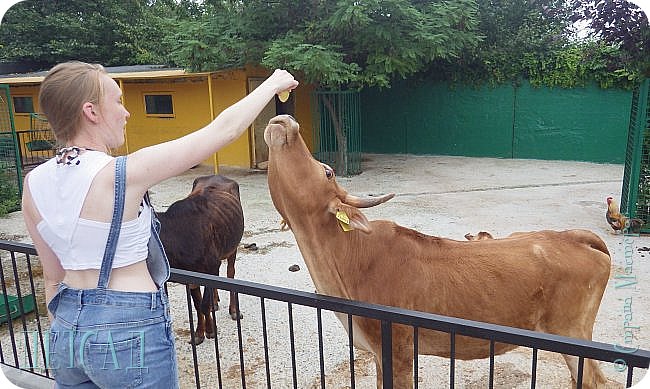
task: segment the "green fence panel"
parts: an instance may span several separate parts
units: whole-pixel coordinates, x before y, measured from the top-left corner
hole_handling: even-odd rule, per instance
[[[374,88],[367,89],[360,93],[363,104],[361,111],[361,118],[363,129],[361,139],[362,151],[372,153],[386,154],[397,153],[408,153],[407,142],[407,130],[409,126],[409,117],[413,113],[409,96],[415,90],[404,86],[400,86],[386,90]]]
[[[628,91],[613,89],[604,90],[592,85],[584,87],[567,89],[541,87],[535,88],[526,83],[516,89],[513,152],[515,158],[533,159],[574,160],[608,163],[623,163],[624,159],[631,95]]]
[[[512,121],[512,104],[513,92],[511,87],[505,86],[476,88],[463,86],[452,86],[441,83],[429,83],[423,84],[401,83],[388,90],[371,89],[363,93],[363,124],[362,148],[365,152],[458,155],[472,156],[511,157]]]
[[[493,87],[452,86],[442,83],[430,81],[412,82],[395,83],[391,89],[370,88],[362,92],[362,151],[373,153],[399,153],[455,155],[477,157],[528,158],[623,163],[632,92],[618,89],[604,90],[594,86],[570,89],[548,88],[533,88],[527,82],[520,86],[504,85]]]
[[[646,79],[639,87],[634,90],[630,112],[630,121],[628,134],[621,200],[621,212],[632,218],[639,218],[645,222],[640,232],[650,232],[650,79]]]
[[[421,154],[460,155],[479,157],[511,157],[512,117],[511,113],[512,95],[512,88],[504,87],[489,88],[451,87],[445,84],[434,84],[429,89],[419,88],[412,94],[412,104],[407,131],[408,153]]]
[[[314,148],[315,158],[333,167],[338,175],[347,176],[361,173],[360,163],[361,159],[360,136],[361,131],[359,93],[355,91],[315,91],[312,95],[313,118]]]
[[[0,85],[0,214],[2,214],[20,209],[20,198],[22,191],[22,169],[14,123],[12,103],[8,85]]]

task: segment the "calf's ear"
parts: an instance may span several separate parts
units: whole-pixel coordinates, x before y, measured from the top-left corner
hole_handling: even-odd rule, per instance
[[[366,216],[357,208],[346,204],[337,199],[331,201],[328,208],[330,213],[332,213],[337,220],[342,229],[346,232],[356,229],[368,234],[372,232],[372,229]]]

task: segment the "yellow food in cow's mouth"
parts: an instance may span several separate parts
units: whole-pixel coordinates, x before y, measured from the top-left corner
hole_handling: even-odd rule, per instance
[[[288,100],[290,93],[289,89],[281,92],[278,95],[279,100],[284,103],[285,102]]]

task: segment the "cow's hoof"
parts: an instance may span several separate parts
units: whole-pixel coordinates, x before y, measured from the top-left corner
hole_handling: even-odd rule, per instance
[[[208,339],[214,339],[215,337],[215,332],[206,332],[205,335]]]
[[[206,337],[200,336],[194,336],[187,342],[190,344],[192,344],[196,346],[202,344],[205,338]]]
[[[231,315],[232,320],[236,320],[241,319],[243,318],[243,314],[240,312],[230,312],[230,317]]]

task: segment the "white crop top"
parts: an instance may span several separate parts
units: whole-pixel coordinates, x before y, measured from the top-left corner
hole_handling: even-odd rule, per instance
[[[110,228],[110,223],[96,221],[80,218],[81,209],[93,180],[100,170],[114,159],[103,152],[87,150],[79,155],[73,164],[57,164],[56,157],[36,167],[28,176],[29,189],[35,205],[42,218],[37,227],[41,236],[58,257],[63,268],[67,270],[100,269]],[[146,259],[148,254],[148,242],[151,232],[151,208],[145,204],[138,217],[122,223],[113,263],[113,268],[123,267]]]

